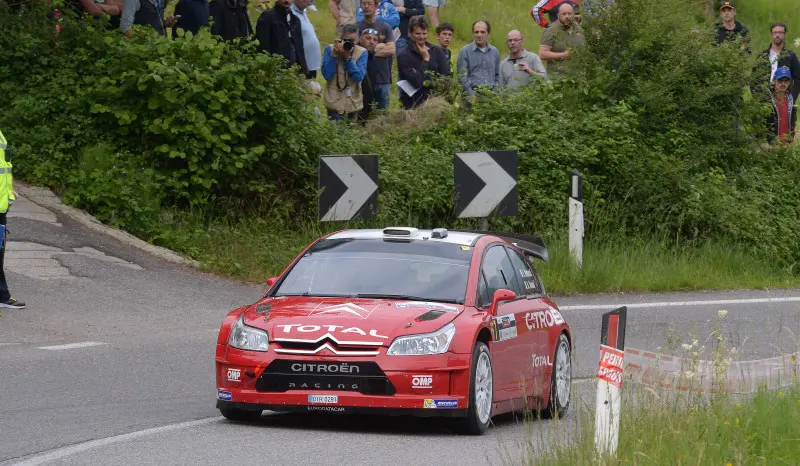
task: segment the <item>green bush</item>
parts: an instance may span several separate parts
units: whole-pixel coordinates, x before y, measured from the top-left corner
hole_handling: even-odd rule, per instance
[[[693,8],[688,0],[618,0],[600,16],[586,20],[587,44],[570,63],[571,76],[508,95],[485,95],[469,110],[451,95],[414,112],[394,112],[360,129],[331,125],[299,91],[296,72],[284,69],[281,59],[221,44],[206,31],[172,41],[144,31],[127,40],[100,22],[76,23],[66,19],[59,35],[41,8],[13,16],[0,2],[0,105],[0,124],[14,147],[17,175],[66,194],[66,199],[111,222],[154,240],[192,236],[165,233],[175,212],[190,210],[218,218],[261,217],[278,232],[306,229],[316,213],[318,155],[328,154],[377,153],[380,157],[379,224],[411,224],[419,226],[476,227],[479,221],[453,219],[453,160],[455,151],[518,150],[520,215],[492,219],[491,228],[563,237],[567,223],[568,172],[577,168],[584,173],[587,235],[620,242],[655,236],[672,245],[718,238],[737,242],[791,267],[798,261],[799,203],[793,195],[800,170],[799,149],[759,150],[765,112],[763,101],[745,98],[752,79],[750,62],[733,47],[712,46],[711,25],[686,12]]]

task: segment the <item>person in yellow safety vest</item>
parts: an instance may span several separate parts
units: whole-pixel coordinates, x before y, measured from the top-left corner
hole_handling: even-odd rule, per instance
[[[8,147],[5,137],[0,130],[0,236],[2,237],[0,241],[0,308],[13,308],[18,309],[25,308],[25,304],[12,297],[9,292],[4,271],[4,256],[6,244],[7,224],[7,212],[16,199],[13,188],[12,171],[12,164],[7,160],[6,151]]]

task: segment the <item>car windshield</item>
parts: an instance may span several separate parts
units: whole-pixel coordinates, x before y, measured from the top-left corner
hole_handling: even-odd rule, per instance
[[[465,298],[472,248],[456,244],[438,241],[398,241],[374,239],[326,239],[315,244],[292,268],[275,292],[273,296],[334,296],[388,298],[463,303]]]

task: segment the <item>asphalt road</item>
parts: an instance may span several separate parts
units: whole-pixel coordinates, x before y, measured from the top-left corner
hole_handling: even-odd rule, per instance
[[[211,464],[240,462],[271,464],[510,464],[570,437],[577,419],[574,412],[558,425],[551,421],[525,422],[510,415],[494,419],[496,425],[483,437],[453,436],[441,423],[429,420],[315,416],[266,413],[261,422],[251,425],[230,423],[220,418],[215,408],[214,343],[221,318],[232,309],[258,299],[265,287],[225,280],[162,261],[88,230],[69,220],[22,202],[11,219],[6,270],[13,295],[29,304],[25,310],[3,310],[0,323],[0,464]],[[576,384],[577,400],[593,405],[592,377],[597,364],[601,314],[614,305],[628,305],[627,346],[651,350],[665,346],[670,326],[687,342],[694,327],[701,342],[710,334],[711,322],[721,308],[728,311],[724,324],[725,334],[740,351],[740,359],[759,359],[797,350],[800,325],[800,290],[790,291],[591,296],[556,299],[572,329],[575,343]],[[756,301],[769,298],[781,298],[771,303]]]

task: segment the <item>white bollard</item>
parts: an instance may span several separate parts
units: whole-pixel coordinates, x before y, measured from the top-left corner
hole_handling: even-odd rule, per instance
[[[624,360],[624,347],[627,307],[622,307],[603,314],[602,322],[599,367],[596,376],[598,380],[596,401],[595,424],[595,446],[597,454],[601,456],[612,456],[616,454],[619,438],[619,428],[621,408],[621,390]]]
[[[601,352],[600,365],[597,375],[598,380],[596,404],[595,444],[598,455],[615,455],[619,438],[619,425],[621,405],[621,388],[622,366],[625,352],[601,344]]]
[[[570,177],[569,217],[569,247],[570,253],[579,269],[582,269],[583,242],[584,232],[582,193],[582,176],[578,170],[572,170]]]

